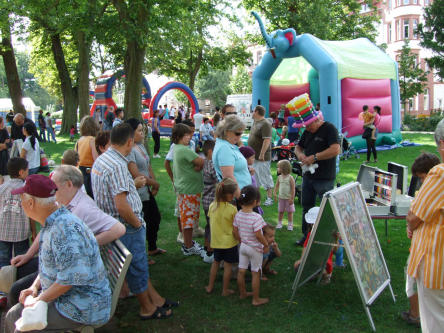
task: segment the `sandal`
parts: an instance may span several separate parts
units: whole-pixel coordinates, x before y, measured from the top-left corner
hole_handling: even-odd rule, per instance
[[[402,314],[400,315],[403,320],[407,322],[407,324],[412,325],[416,325],[414,326],[420,327],[420,317],[413,317],[410,315],[410,311],[405,311],[400,313]]]
[[[176,302],[168,299],[166,298],[165,297],[165,301],[164,303],[161,307],[161,308],[166,309],[171,309],[175,307],[178,307],[179,305],[179,301]]]
[[[163,254],[165,254],[167,251],[163,249],[159,248],[156,249],[152,251],[148,251],[148,254],[151,256]]]
[[[167,309],[161,308],[163,307],[157,307],[155,312],[151,315],[145,315],[139,314],[139,318],[142,320],[160,319],[164,319],[168,318],[172,316],[172,312],[169,314],[167,314]]]

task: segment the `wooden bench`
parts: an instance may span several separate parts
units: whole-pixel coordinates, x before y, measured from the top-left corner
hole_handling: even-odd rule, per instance
[[[118,302],[121,289],[129,266],[132,259],[132,255],[119,239],[100,247],[101,257],[108,274],[108,278],[112,294],[112,301],[110,319],[113,317]],[[104,325],[98,325],[96,326],[86,326],[81,329],[80,333],[90,333],[94,332],[94,329]]]

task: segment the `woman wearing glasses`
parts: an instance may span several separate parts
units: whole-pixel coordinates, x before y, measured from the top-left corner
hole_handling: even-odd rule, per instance
[[[251,177],[246,160],[239,150],[239,146],[237,144],[240,142],[241,136],[245,128],[245,125],[239,117],[235,115],[230,115],[225,117],[223,121],[217,126],[216,133],[217,137],[212,159],[217,176],[219,181],[225,178],[231,178],[237,182],[239,190],[246,186],[251,184]]]

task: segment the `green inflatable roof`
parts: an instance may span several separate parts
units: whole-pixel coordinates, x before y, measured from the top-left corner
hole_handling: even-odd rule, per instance
[[[324,49],[336,63],[338,68],[338,79],[348,78],[367,79],[391,79],[396,80],[396,63],[386,54],[374,44],[365,38],[342,41],[325,41],[315,38],[320,48]],[[312,66],[302,57],[283,59],[283,60],[270,79],[270,84],[277,85],[286,85],[306,83],[308,80],[308,73]]]

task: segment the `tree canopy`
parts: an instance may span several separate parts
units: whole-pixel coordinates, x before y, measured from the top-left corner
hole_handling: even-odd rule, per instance
[[[435,70],[437,75],[442,79],[444,79],[444,6],[444,0],[434,0],[429,6],[425,8],[424,19],[425,23],[418,24],[418,32],[421,38],[421,45],[433,51],[434,55],[427,60],[428,65]]]
[[[400,54],[398,63],[399,67],[398,72],[399,70],[400,95],[401,101],[405,105],[405,109],[407,112],[408,100],[419,94],[423,93],[425,86],[427,82],[427,73],[421,69],[419,62],[417,60],[417,55],[411,52],[409,45],[409,41],[405,39],[405,41]]]
[[[369,10],[365,13],[361,13],[361,3],[355,0],[318,0],[314,1],[310,0],[243,0],[242,2],[247,10],[256,10],[265,16],[269,23],[268,27],[270,31],[278,29],[294,28],[298,34],[309,33],[323,40],[339,40],[352,39],[360,37],[366,37],[373,41],[377,33],[376,29],[374,25],[378,20],[376,9],[373,5],[373,1],[364,0],[363,4],[367,4]]]

